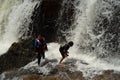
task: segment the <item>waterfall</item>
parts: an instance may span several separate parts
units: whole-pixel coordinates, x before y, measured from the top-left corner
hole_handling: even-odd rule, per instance
[[[75,21],[74,26],[75,24],[75,29],[71,32],[72,34],[71,41],[73,38],[74,43],[75,41],[75,46],[78,47],[83,46],[81,47],[86,47],[88,42],[89,42],[89,41],[90,40],[86,38],[89,38],[87,34],[89,34],[91,31],[93,22],[92,24],[93,20],[94,22],[95,14],[95,7],[94,7],[97,0],[88,0],[90,1],[84,0],[78,0],[74,3],[76,7],[76,12]],[[87,41],[85,40],[89,40]]]
[[[74,4],[75,8],[75,16],[74,22],[69,28],[73,27],[73,26],[75,27],[66,32],[70,34],[68,35],[66,35],[67,42],[72,41],[74,42],[74,46],[69,50],[70,55],[69,58],[79,59],[77,60],[79,61],[74,65],[77,65],[78,68],[76,69],[82,71],[85,76],[90,76],[95,73],[99,74],[102,70],[115,70],[120,71],[120,67],[119,69],[120,63],[120,59],[119,61],[120,55],[120,32],[119,34],[120,28],[120,21],[119,23],[120,17],[120,1],[118,0],[75,0],[73,4]],[[79,60],[81,60],[84,62],[88,63],[88,65],[83,65]]]
[[[17,42],[20,37],[24,35],[24,39],[26,36],[25,36],[29,30],[29,23],[32,21],[31,18],[32,13],[36,5],[40,3],[40,1],[26,0],[0,0],[0,54],[2,54],[6,52],[13,42]]]
[[[74,23],[70,26],[69,25],[69,29],[65,30],[63,28],[63,34],[64,36],[64,33],[68,43],[71,39],[74,43],[74,45],[69,51],[70,55],[69,58],[72,58],[80,60],[89,64],[90,65],[84,65],[82,64],[78,61],[76,64],[78,68],[78,70],[83,71],[84,74],[87,75],[92,76],[90,75],[95,73],[93,72],[99,73],[99,71],[104,70],[115,70],[120,71],[120,67],[119,69],[120,63],[120,59],[119,61],[120,55],[120,21],[119,23],[120,19],[120,1],[118,0],[75,0],[73,4],[74,4],[75,8],[75,19]],[[59,56],[55,53],[57,53],[57,51],[55,51],[54,55]],[[72,0],[68,0],[70,1]],[[97,70],[98,72],[96,72]],[[66,1],[65,2],[66,4]]]
[[[73,49],[69,51],[71,51],[71,53],[76,53],[71,56],[80,59],[82,59],[95,66],[98,67],[97,65],[99,65],[99,67],[108,64],[114,65],[112,67],[113,68],[119,69],[119,67],[116,67],[120,65],[119,54],[120,51],[119,50],[120,46],[119,41],[120,41],[119,36],[119,24],[113,22],[117,21],[116,20],[115,18],[119,19],[118,16],[116,18],[117,12],[115,11],[120,11],[115,8],[117,7],[119,8],[120,1],[116,0],[95,0],[75,0],[74,4],[76,13],[75,18],[74,24],[73,25],[75,26],[74,29],[69,31],[70,34],[71,32],[71,36],[67,36],[67,41],[71,41],[70,40],[74,41],[75,44]],[[107,69],[111,67],[109,67],[106,67]],[[98,64],[101,63],[100,65]],[[115,9],[117,10],[114,10]]]

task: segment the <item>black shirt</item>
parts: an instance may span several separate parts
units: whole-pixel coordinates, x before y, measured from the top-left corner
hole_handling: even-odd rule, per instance
[[[68,50],[70,47],[70,45],[69,44],[65,44],[65,45],[61,47],[61,48],[63,52],[68,52]]]

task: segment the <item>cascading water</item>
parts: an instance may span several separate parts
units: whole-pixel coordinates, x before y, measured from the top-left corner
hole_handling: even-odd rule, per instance
[[[120,65],[119,54],[119,34],[119,26],[114,24],[113,22],[115,21],[114,18],[116,16],[112,14],[116,13],[114,11],[115,7],[119,7],[119,3],[120,3],[118,0],[112,1],[114,0],[108,1],[110,0],[76,0],[74,4],[75,4],[76,8],[76,16],[74,25],[76,25],[74,30],[69,32],[73,35],[67,40],[73,40],[75,44],[73,50],[71,50],[71,53],[76,53],[71,57],[75,56],[76,59],[76,57],[79,59],[84,60],[94,67],[98,68],[98,67],[102,69],[111,69],[120,70],[119,65]],[[114,28],[117,30],[116,32],[114,29]],[[112,29],[112,30],[110,29],[111,27]]]
[[[37,3],[38,5],[40,2],[41,1],[25,0],[0,0],[0,5],[1,3],[0,8],[0,54],[2,54],[6,52],[12,43],[17,41],[18,39],[19,38],[24,35],[24,38],[27,36],[25,36],[27,33],[28,30],[29,32],[29,24],[31,21],[31,16],[34,9]]]
[[[59,13],[59,17],[58,17],[56,26],[59,26],[57,32],[58,41],[61,42],[65,42],[66,40],[66,38],[68,38],[69,31],[72,30],[73,27],[72,26],[70,28],[70,25],[72,25],[73,22],[74,24],[74,14],[75,16],[74,12],[74,10],[75,12],[74,7],[73,3],[74,4],[73,2],[75,1],[69,0],[63,0],[62,5],[60,5],[64,8],[62,9],[61,9]]]

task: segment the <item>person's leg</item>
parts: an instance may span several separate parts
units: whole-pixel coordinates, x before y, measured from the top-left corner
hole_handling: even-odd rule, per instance
[[[60,63],[62,62],[64,58],[62,57],[59,62],[58,64],[62,64]]]
[[[45,58],[45,52],[43,51],[39,52],[41,53],[41,56],[44,60]]]
[[[38,51],[38,65],[40,65],[41,57],[41,55]]]
[[[62,57],[59,62],[58,64],[61,64],[65,57],[65,53],[61,51],[60,54],[61,52]]]
[[[43,50],[42,55],[43,59],[45,59],[45,52]]]
[[[66,51],[66,53],[62,52],[61,53],[62,57],[60,61],[59,62],[60,65],[64,59],[68,56],[69,56],[67,53]]]

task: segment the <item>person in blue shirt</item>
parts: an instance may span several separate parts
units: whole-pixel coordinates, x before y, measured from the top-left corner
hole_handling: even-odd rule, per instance
[[[60,46],[59,50],[62,56],[62,57],[59,62],[58,65],[60,65],[63,60],[68,56],[70,55],[68,55],[69,51],[68,53],[69,48],[73,46],[74,42],[73,44],[73,41],[71,41],[69,42],[63,46]]]
[[[47,45],[45,39],[42,35],[38,35],[34,41],[34,45],[37,53],[38,54],[37,59],[38,57],[38,65],[40,65],[41,58],[45,59],[45,50],[47,50]]]

